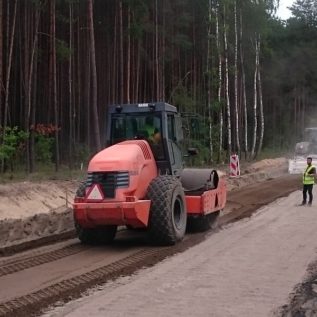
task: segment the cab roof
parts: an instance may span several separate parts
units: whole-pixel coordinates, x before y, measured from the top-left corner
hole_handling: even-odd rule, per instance
[[[108,113],[112,114],[113,113],[135,113],[140,112],[138,113],[151,112],[170,112],[177,113],[177,108],[167,103],[161,102],[153,102],[149,103],[145,103],[125,104],[120,104],[110,105],[108,109]]]

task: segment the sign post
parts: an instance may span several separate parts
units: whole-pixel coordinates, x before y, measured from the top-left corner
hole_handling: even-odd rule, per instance
[[[240,175],[240,171],[239,156],[236,154],[232,154],[230,157],[230,164],[229,169],[230,167],[230,172],[229,176],[232,177],[239,177]]]

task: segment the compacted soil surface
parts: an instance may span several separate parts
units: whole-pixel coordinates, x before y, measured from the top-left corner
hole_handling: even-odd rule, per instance
[[[297,206],[301,199],[301,177],[297,175],[286,175],[287,161],[283,158],[265,160],[244,166],[240,178],[227,178],[228,200],[226,208],[221,212],[217,229],[209,232],[186,235],[184,241],[172,247],[155,247],[148,245],[145,233],[140,231],[120,230],[114,243],[109,246],[83,246],[75,239],[71,204],[79,181],[70,181],[23,182],[0,185],[0,316],[27,316],[38,315],[44,312],[45,316],[191,316],[293,316],[304,317],[317,316],[317,221],[317,202],[311,208]]]
[[[303,280],[308,265],[314,258],[317,245],[317,214],[314,207],[309,208],[294,206],[301,200],[300,183],[299,177],[287,175],[228,192],[228,206],[220,216],[220,228],[206,233],[188,234],[183,242],[171,247],[153,247],[147,244],[144,233],[124,230],[120,231],[114,243],[109,246],[90,247],[81,245],[74,239],[9,256],[0,258],[0,316],[26,316],[38,315],[44,308],[57,302],[59,306],[45,312],[45,316],[194,316],[266,316],[274,312],[287,303],[288,297],[296,284]],[[89,289],[90,297],[80,297]]]
[[[317,247],[317,202],[311,207],[299,207],[298,204],[301,200],[301,192],[298,190],[285,197],[269,203],[270,197],[275,199],[286,194],[294,184],[294,180],[290,177],[280,182],[276,180],[241,190],[228,197],[231,202],[241,203],[241,207],[235,206],[237,212],[243,208],[249,214],[260,205],[264,205],[250,217],[225,225],[218,231],[209,233],[204,240],[183,252],[167,258],[153,267],[140,270],[131,276],[123,277],[108,283],[84,297],[46,312],[43,316],[65,316],[69,317],[82,316],[215,316],[223,317],[238,316],[248,317],[261,316],[317,316],[315,291],[317,291],[316,276],[311,271],[316,271]]]

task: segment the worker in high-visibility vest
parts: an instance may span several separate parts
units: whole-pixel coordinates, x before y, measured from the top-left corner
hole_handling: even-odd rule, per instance
[[[153,116],[147,116],[146,119],[144,128],[147,133],[147,140],[153,143],[153,144],[157,144],[161,142],[161,135],[158,128],[155,125]]]
[[[303,200],[301,205],[306,205],[307,199],[307,191],[309,196],[308,206],[311,206],[312,204],[313,198],[312,189],[313,191],[313,186],[315,182],[316,170],[315,166],[312,165],[312,159],[313,158],[309,157],[307,159],[307,166],[305,171],[303,175]]]

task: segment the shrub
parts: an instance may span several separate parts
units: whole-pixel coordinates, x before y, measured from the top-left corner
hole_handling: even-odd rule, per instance
[[[16,126],[14,127],[8,127],[4,128],[4,129],[0,127],[0,134],[1,132],[0,141],[0,160],[2,163],[2,171],[6,167],[10,161],[11,169],[12,169],[18,155],[22,155],[25,150],[25,142],[27,139],[29,134]]]

